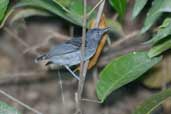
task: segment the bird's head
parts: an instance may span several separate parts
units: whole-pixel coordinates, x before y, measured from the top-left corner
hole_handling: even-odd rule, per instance
[[[89,40],[93,40],[91,39],[98,41],[99,41],[104,34],[109,31],[111,27],[106,27],[108,28],[99,29],[101,28],[96,28],[92,29],[87,32],[87,39]]]

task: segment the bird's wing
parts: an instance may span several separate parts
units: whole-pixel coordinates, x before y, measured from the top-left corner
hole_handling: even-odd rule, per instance
[[[36,62],[39,62],[40,61],[49,59],[54,56],[58,56],[63,55],[69,53],[76,52],[74,51],[79,51],[82,44],[81,38],[79,37],[75,38],[72,38],[74,39],[67,41],[64,43],[58,45],[54,47],[47,53],[40,56],[35,59]],[[86,43],[87,45],[87,40]]]
[[[48,55],[48,57],[56,56],[65,54],[70,53],[75,51],[80,50],[81,45],[82,43],[81,42],[81,38],[79,37],[75,38],[72,38],[74,39],[64,42],[66,43],[60,44],[58,45],[53,48],[49,51],[47,55]]]

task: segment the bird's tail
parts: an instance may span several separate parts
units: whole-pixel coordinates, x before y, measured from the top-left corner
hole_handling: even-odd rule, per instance
[[[43,55],[42,55],[38,57],[35,59],[35,63],[38,63],[39,62],[47,59],[47,55],[45,54]]]

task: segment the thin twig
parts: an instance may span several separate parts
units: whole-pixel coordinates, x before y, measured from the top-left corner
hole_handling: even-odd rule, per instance
[[[31,111],[37,114],[44,114],[42,113],[37,110],[22,102],[10,95],[4,91],[0,89],[0,93],[4,95],[15,102],[21,105]]]
[[[99,28],[98,27],[100,20],[100,19],[102,15],[105,3],[105,0],[103,0],[100,5],[99,8],[97,15],[95,24],[95,28]],[[82,71],[83,75],[83,81],[82,79],[83,82],[80,81],[82,85],[81,92],[80,90],[81,94],[82,94],[85,81],[85,78],[86,74],[89,61],[86,61],[84,65],[83,63],[84,67],[83,65],[83,73]],[[87,98],[87,101],[89,101],[89,102],[93,100],[89,100]],[[79,99],[80,97],[80,100],[82,100],[80,95]],[[84,30],[83,32],[85,32]],[[85,1],[86,1],[87,0],[85,0]],[[85,16],[86,16],[86,15],[85,14]],[[80,77],[80,79],[81,79],[81,78]],[[85,99],[84,98],[84,100],[85,100]]]
[[[64,92],[62,79],[59,69],[58,71],[59,83],[61,91],[61,95],[63,107],[65,107],[65,101]],[[63,110],[64,112],[62,113],[65,113],[65,109]]]
[[[58,33],[51,31],[47,32],[50,34],[45,40],[33,46],[29,46],[31,47],[25,49],[23,52],[24,54],[30,52],[36,52],[36,48],[37,49],[48,44],[49,40],[50,40],[54,37],[58,39],[58,41],[66,41],[71,39],[71,37]]]
[[[87,19],[87,15],[86,17],[87,13],[86,15],[87,10],[86,12],[87,8],[87,0],[84,0],[84,5],[83,3],[84,7],[84,13],[83,24],[82,35],[82,39],[81,52],[81,56],[80,71],[80,79],[78,85],[78,97],[77,112],[83,113],[81,111],[81,105],[80,107],[81,103],[81,98],[83,90],[85,78],[84,74],[86,75],[86,73],[84,73],[84,67],[84,63],[83,58],[85,54],[85,48],[86,34],[86,27],[87,21],[86,23]]]
[[[139,35],[139,30],[135,31],[134,31],[127,35],[126,35],[122,38],[120,38],[120,40],[115,42],[111,44],[111,47],[114,48],[119,45],[126,41],[131,39],[138,35]]]
[[[125,42],[133,38],[138,35],[139,35],[139,30],[135,31],[134,31],[127,35],[125,35],[117,41],[111,44],[109,48],[104,48],[104,52],[105,52],[111,49],[112,47],[112,49],[115,48]]]
[[[9,87],[11,83],[12,85],[11,81],[14,82],[15,82],[15,79],[18,79],[16,80],[18,82],[16,83],[23,82],[21,81],[25,80],[29,81],[34,82],[33,80],[39,80],[41,78],[46,78],[45,74],[47,73],[43,71],[37,72],[30,71],[26,71],[24,72],[18,72],[4,73],[0,73],[1,76],[0,81],[0,85],[4,85],[8,84]]]
[[[38,75],[42,75],[46,73],[47,72],[42,71],[38,72],[30,71],[26,71],[22,72],[18,72],[4,73],[0,73],[1,77],[0,80],[3,80],[3,78],[8,79],[8,78],[12,78],[25,77],[23,78],[30,77],[34,77]]]
[[[13,38],[25,47],[27,48],[31,46],[25,42],[25,41],[18,37],[20,36],[17,35],[13,33],[15,32],[13,32],[9,29],[6,27],[3,29]]]
[[[87,17],[91,17],[90,16],[93,12],[104,0],[100,0],[91,10],[87,15]]]
[[[26,49],[31,47],[28,43],[23,40],[16,34],[6,27],[4,28],[5,32],[6,32],[13,38],[26,48]],[[38,55],[40,54],[36,51],[32,50],[32,53],[36,55]]]
[[[89,61],[86,61],[85,63],[82,61],[81,60],[80,67],[80,79],[78,89],[78,99],[77,108],[77,112],[83,113],[81,111],[80,103],[82,99],[81,98],[82,92],[83,94],[83,89],[85,82],[86,74]],[[82,40],[81,55],[83,58],[84,56],[85,51],[85,47],[86,31],[86,18],[87,20],[86,11],[87,2],[88,1],[84,0],[84,14],[83,23]],[[100,20],[100,18],[101,18],[105,3],[105,0],[102,0],[104,1],[100,4],[99,9],[97,15],[95,26],[95,28],[97,28],[99,24]]]
[[[63,105],[65,102],[64,94],[62,93],[64,93],[63,88],[62,78],[59,71],[58,70],[59,83],[61,91],[61,94]]]
[[[100,5],[98,11],[95,24],[95,28],[97,28],[99,24],[101,16],[102,16],[103,11],[105,3],[105,0],[103,0],[103,1]]]
[[[87,99],[83,98],[80,100],[88,102],[96,103],[100,104],[101,102],[97,100],[91,99]]]
[[[60,33],[59,32],[49,31],[48,30],[48,34],[50,34],[50,36],[45,39],[51,40],[50,39],[52,38],[50,37],[55,37],[61,40],[70,40],[72,36],[71,37]]]

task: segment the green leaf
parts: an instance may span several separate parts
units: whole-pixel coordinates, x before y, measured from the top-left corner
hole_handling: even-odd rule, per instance
[[[150,40],[147,42],[145,43],[150,43],[154,44],[158,42],[163,39],[164,39],[169,35],[171,35],[171,18],[166,18],[168,19],[165,19],[163,23],[160,27],[157,34]]]
[[[136,0],[135,3],[133,10],[132,17],[132,19],[135,19],[137,16],[139,14],[146,4],[148,0]]]
[[[41,9],[46,10],[54,14],[63,18],[68,21],[77,25],[82,25],[82,22],[81,17],[73,16],[72,16],[67,12],[61,8],[62,7],[58,5],[51,0],[20,0],[20,2],[15,6],[18,7],[33,7]]]
[[[2,21],[5,15],[9,2],[9,0],[0,0],[0,23]]]
[[[60,4],[61,7],[64,7],[64,9],[70,5],[72,1],[68,0],[52,0],[58,4]],[[77,1],[78,0],[76,0],[76,1]]]
[[[152,58],[153,57],[158,55],[167,50],[171,48],[171,36],[167,37],[167,40],[164,41],[158,44],[157,44],[151,48],[148,54],[148,56]]]
[[[163,2],[163,0],[154,0],[151,8],[147,14],[144,24],[143,29],[142,27],[141,33],[143,33],[147,31],[160,16],[161,16],[162,12],[159,11],[160,7],[161,9],[161,5]]]
[[[16,109],[1,101],[0,102],[0,114],[20,114]]]
[[[171,1],[169,0],[164,0],[162,5],[160,9],[158,9],[162,12],[171,12]]]
[[[113,60],[104,68],[100,74],[100,79],[97,84],[96,89],[96,91],[97,95],[101,102],[103,102],[110,93],[115,90],[136,79],[156,64],[161,60],[161,57],[157,57],[151,58],[148,57],[147,52],[133,52],[128,54],[117,58]]]
[[[81,19],[83,16],[83,0],[53,0],[56,4],[60,6],[65,12],[67,12],[70,17],[76,17]],[[89,17],[87,21],[88,21],[89,24],[89,20],[92,20],[90,19],[95,18],[96,14],[95,16],[95,10]],[[88,12],[92,9],[91,5],[88,5],[87,8],[87,12]]]
[[[127,0],[109,0],[109,1],[111,5],[119,14],[119,15],[123,17],[125,13],[126,10]]]
[[[74,1],[66,0],[52,0],[64,9],[64,10],[72,15],[77,15],[82,16],[83,14],[83,4],[82,0],[72,0]]]
[[[141,33],[143,33],[147,31],[155,22],[161,15],[163,12],[171,12],[171,0],[154,0],[151,8],[147,14],[144,24],[143,29],[142,27]]]
[[[0,24],[0,29],[3,27],[8,18],[14,11],[14,9],[13,8],[9,8],[9,9],[6,14],[1,23]]]
[[[22,18],[30,17],[31,16],[36,16],[34,15],[39,16],[51,16],[52,14],[48,12],[40,10],[40,9],[27,8],[23,8],[21,9],[15,10],[10,20],[10,22],[11,24],[16,21]]]
[[[134,112],[133,114],[149,114],[156,108],[161,104],[167,99],[170,97],[171,97],[171,89],[167,89],[163,91],[161,91],[161,92],[156,94],[152,96],[148,99],[144,101],[144,103],[139,106]]]

